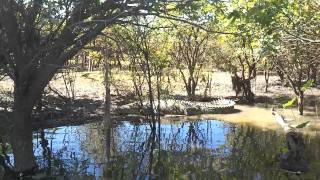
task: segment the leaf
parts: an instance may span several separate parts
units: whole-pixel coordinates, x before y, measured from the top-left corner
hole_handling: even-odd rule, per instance
[[[231,12],[228,16],[229,19],[236,18],[240,18],[241,16],[240,12],[236,10],[235,10]]]
[[[289,151],[288,147],[284,146],[281,148],[281,152],[285,153]]]
[[[301,89],[303,92],[309,89],[310,89],[310,88],[313,84],[313,80],[308,80],[303,86]]]
[[[296,104],[297,98],[294,98],[290,100],[286,103],[281,106],[284,108],[290,107],[294,105],[295,102]]]
[[[98,81],[100,80],[96,78],[98,77],[90,77],[90,73],[86,73],[80,76],[86,79],[88,79],[92,81]]]
[[[308,122],[305,122],[296,126],[295,128],[299,128],[297,129],[303,128],[311,121],[306,121]]]
[[[82,77],[87,78],[89,78],[90,73],[86,73],[82,75]]]

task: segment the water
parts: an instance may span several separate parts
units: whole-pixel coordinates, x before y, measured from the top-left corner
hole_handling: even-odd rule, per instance
[[[214,120],[203,120],[199,121],[179,122],[167,122],[163,123],[152,131],[149,124],[135,124],[128,122],[122,122],[110,130],[101,123],[96,123],[77,126],[62,127],[44,130],[34,133],[34,152],[41,171],[33,178],[77,179],[258,179],[320,179],[320,138],[303,137],[304,144],[303,155],[307,159],[308,171],[299,175],[280,168],[280,158],[282,154],[288,151],[284,133],[268,130],[263,130],[243,125],[234,125]]]

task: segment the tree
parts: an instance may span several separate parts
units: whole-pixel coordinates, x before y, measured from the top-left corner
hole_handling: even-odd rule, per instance
[[[134,25],[126,27],[122,27],[121,30],[116,30],[121,33],[123,43],[126,48],[125,53],[129,64],[129,68],[135,91],[136,94],[140,103],[139,104],[143,114],[151,118],[151,127],[155,128],[156,117],[160,120],[158,117],[160,109],[160,102],[162,91],[162,79],[164,75],[164,71],[169,65],[168,57],[166,32],[162,28],[158,28],[158,22],[154,19],[141,18],[134,20],[135,24],[144,24],[147,26],[138,26]],[[147,106],[144,102],[144,97],[145,93],[148,101]],[[157,99],[158,105],[156,102]]]
[[[319,10],[320,4],[314,0],[302,1],[297,0],[291,1],[279,1],[256,1],[246,2],[244,1],[230,4],[228,10],[229,14],[225,23],[230,24],[227,28],[237,33],[230,39],[235,39],[231,45],[231,49],[235,51],[239,61],[236,67],[240,67],[242,76],[240,85],[243,85],[242,89],[247,100],[254,100],[248,95],[253,94],[250,89],[250,79],[254,78],[257,66],[268,68],[267,64],[274,66],[281,79],[286,79],[289,83],[300,101],[298,101],[300,114],[303,114],[303,92],[304,86],[310,79],[317,80],[317,70],[319,67],[318,53],[320,32],[316,30],[320,28],[318,24],[320,17]],[[266,59],[268,62],[262,65],[260,59]],[[244,75],[244,69],[248,74],[246,78]],[[266,83],[268,80],[268,75],[266,71]],[[245,92],[248,87],[248,93]],[[233,59],[231,62],[234,63]]]
[[[6,62],[3,56],[2,57],[0,53],[0,82],[6,75],[6,73],[4,68],[2,68],[6,66]]]
[[[224,11],[226,12],[219,21],[220,27],[224,27],[228,33],[225,33],[219,36],[216,40],[214,51],[217,52],[217,57],[214,57],[215,64],[220,68],[232,72],[232,82],[233,88],[236,92],[236,97],[242,91],[242,99],[249,103],[254,103],[254,94],[251,85],[251,81],[256,78],[256,72],[264,56],[266,49],[263,45],[268,41],[269,36],[266,35],[266,31],[262,25],[257,22],[259,20],[264,21],[264,23],[269,23],[268,15],[274,13],[271,11],[266,11],[261,4],[263,2],[257,1],[241,1],[237,2],[229,2]]]
[[[298,108],[300,115],[303,115],[304,103],[304,92],[312,83],[317,81],[317,72],[319,68],[319,59],[320,39],[319,26],[320,14],[318,10],[320,8],[320,4],[313,0],[304,1],[266,2],[258,5],[266,10],[264,11],[271,12],[267,16],[259,14],[257,11],[253,11],[252,16],[256,21],[265,31],[265,36],[271,37],[272,41],[268,41],[265,45],[268,50],[268,55],[272,64],[280,75],[287,80],[298,99]],[[264,20],[268,17],[268,21]]]
[[[317,31],[320,18],[320,14],[318,10],[320,4],[313,1],[308,1],[300,4],[299,2],[295,1],[290,3],[285,12],[279,15],[277,25],[279,25],[283,31],[277,33],[281,35],[279,39],[280,47],[277,49],[276,54],[277,58],[275,63],[277,67],[285,76],[298,99],[298,108],[300,115],[303,115],[304,107],[304,91],[307,89],[306,86],[310,86],[311,82],[316,82],[317,69],[319,69],[320,43],[319,39],[320,33]],[[283,25],[279,23],[285,23]]]
[[[199,79],[201,71],[206,61],[206,53],[208,42],[208,34],[199,29],[194,27],[178,30],[177,35],[177,40],[174,45],[172,52],[172,58],[176,67],[177,67],[182,77],[188,97],[188,98],[193,99],[195,96],[195,91],[198,84]]]
[[[126,23],[129,16],[149,15],[151,14],[164,17],[164,12],[169,12],[168,4],[161,1],[153,1],[149,2],[143,1],[115,1],[111,0],[101,1],[94,0],[82,1],[63,0],[47,1],[37,0],[27,1],[3,0],[0,4],[0,53],[5,59],[7,66],[5,66],[9,76],[14,82],[14,98],[13,113],[12,117],[14,126],[13,130],[12,141],[15,165],[15,170],[19,172],[23,172],[34,168],[36,164],[33,153],[32,136],[32,122],[31,115],[35,104],[40,97],[45,87],[57,71],[62,66],[90,41],[100,34],[102,30],[115,24]],[[173,9],[178,9],[183,7],[184,3],[175,2],[170,4]]]
[[[294,92],[297,97],[298,101],[298,108],[300,115],[303,115],[304,107],[304,92],[310,87],[313,82],[313,78],[311,73],[314,66],[318,62],[319,52],[320,48],[314,47],[308,43],[305,43],[297,41],[288,41],[281,49],[276,52],[278,52],[274,61],[276,68],[284,74]]]

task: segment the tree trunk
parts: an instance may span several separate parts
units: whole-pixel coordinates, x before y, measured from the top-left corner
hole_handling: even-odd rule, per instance
[[[104,50],[104,57],[105,55],[104,64],[104,74],[105,92],[105,120],[109,127],[110,126],[112,125],[111,112],[111,102],[110,85],[110,67],[107,57],[106,59],[107,55],[108,57],[107,50]]]
[[[107,53],[105,49],[104,56],[105,56],[104,63],[104,73],[105,93],[105,107],[104,111],[105,115],[104,119],[105,133],[105,141],[106,145],[105,150],[106,163],[107,167],[111,167],[111,154],[112,130],[113,122],[111,116],[111,103],[110,84],[110,65],[107,58],[106,58],[108,54]],[[112,173],[111,168],[107,168],[106,172],[106,176],[109,178],[113,176],[111,176]]]
[[[188,85],[186,87],[187,95],[189,99],[193,99],[192,98],[191,86],[189,82]]]
[[[147,80],[148,87],[148,91],[149,103],[149,111],[148,115],[151,115],[152,123],[152,128],[155,128],[155,120],[154,103],[154,98],[152,86],[152,77],[149,58],[149,54],[146,50],[144,53],[144,54],[146,69],[145,75]]]
[[[20,172],[28,173],[33,171],[36,166],[35,158],[33,152],[33,144],[32,140],[33,140],[32,122],[31,115],[34,103],[33,104],[25,93],[26,88],[21,88],[17,84],[15,87],[14,97],[13,118],[13,123],[14,125],[11,138],[12,145],[14,157],[14,163],[15,171]]]
[[[192,84],[191,88],[192,86],[191,95],[192,93],[192,98],[196,97],[195,96],[196,87],[196,83],[193,76],[192,79]]]
[[[235,92],[236,93],[236,97],[237,99],[240,92],[241,92],[242,86],[242,81],[240,77],[238,77],[237,73],[233,73],[235,74],[231,76],[232,88]]]
[[[195,82],[194,77],[190,76],[188,79],[188,83],[185,88],[186,88],[187,94],[189,100],[194,100],[195,98],[196,83]]]
[[[267,69],[264,73],[265,81],[266,85],[265,83],[265,92],[268,92],[269,81],[269,77],[270,75],[268,70]]]
[[[317,68],[316,67],[312,67],[311,72],[311,78],[313,81],[316,86],[318,84],[317,79]]]
[[[92,63],[90,57],[88,60],[88,71],[90,71],[91,73],[92,69]]]
[[[252,92],[250,79],[244,79],[242,83],[244,95],[245,100],[249,102],[247,103],[254,103],[254,93]]]
[[[298,106],[299,114],[302,115],[303,115],[304,107],[304,93],[301,91],[300,90],[298,97]]]
[[[282,84],[286,83],[285,82],[285,78],[283,72],[282,72],[278,70],[276,72],[278,75]]]

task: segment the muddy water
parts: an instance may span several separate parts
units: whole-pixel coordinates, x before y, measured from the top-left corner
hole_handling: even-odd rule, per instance
[[[181,119],[193,121],[194,120],[196,121],[200,119],[215,119],[222,120],[227,122],[245,125],[253,126],[262,129],[279,131],[283,131],[279,125],[276,121],[274,116],[273,116],[271,111],[271,107],[265,108],[254,106],[240,105],[236,105],[234,113],[222,114],[205,114],[197,116],[173,117],[164,118],[164,119],[175,120],[181,120]],[[310,135],[320,135],[320,116],[314,111],[305,111],[304,115],[300,116],[298,112],[295,108],[289,109],[285,109],[279,108],[275,110],[280,113],[290,125],[295,126],[302,123],[309,121],[308,126],[300,130],[302,133]]]
[[[34,132],[34,152],[41,170],[33,179],[47,179],[51,178],[62,179],[320,179],[320,138],[303,136],[301,141],[304,145],[300,154],[306,162],[303,166],[307,166],[305,172],[292,172],[281,168],[281,159],[288,151],[285,134],[281,131],[269,130],[246,125],[236,125],[215,120],[199,120],[201,121],[166,122],[152,130],[148,124],[134,124],[127,122],[122,122],[112,128],[107,128],[100,123],[96,123],[77,126],[61,127]]]

